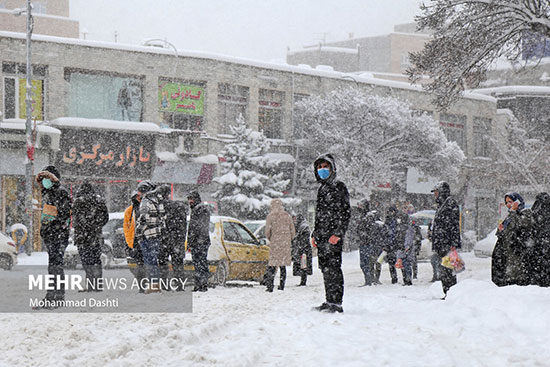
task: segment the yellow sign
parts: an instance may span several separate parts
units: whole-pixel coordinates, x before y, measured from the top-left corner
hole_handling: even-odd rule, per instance
[[[43,80],[32,80],[31,83],[32,87],[31,91],[32,105],[32,113],[31,115],[33,119],[35,118],[41,121],[43,120]],[[26,108],[26,79],[19,79],[19,118],[23,119],[27,119]]]

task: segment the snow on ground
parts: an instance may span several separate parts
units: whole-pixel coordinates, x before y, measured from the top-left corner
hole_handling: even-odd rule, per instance
[[[129,366],[191,366],[438,366],[548,366],[550,362],[550,290],[533,286],[496,288],[490,281],[490,259],[475,258],[472,253],[464,254],[467,270],[459,275],[459,284],[452,289],[445,301],[440,300],[440,284],[427,282],[432,276],[430,263],[419,263],[419,279],[412,288],[389,284],[387,264],[383,265],[382,286],[360,287],[362,275],[358,265],[358,252],[344,255],[345,282],[344,314],[329,314],[312,311],[311,307],[320,304],[324,297],[321,274],[317,268],[307,287],[296,287],[299,278],[289,277],[286,290],[266,293],[261,285],[219,288],[194,295],[194,312],[184,314],[97,314],[76,314],[42,313],[0,314],[3,339],[0,366]],[[142,297],[165,297],[169,295],[161,294]]]

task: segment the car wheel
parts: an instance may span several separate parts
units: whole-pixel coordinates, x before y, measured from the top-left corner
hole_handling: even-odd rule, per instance
[[[227,280],[228,272],[227,262],[225,261],[220,261],[217,266],[213,281],[214,285],[218,286],[225,286]]]
[[[13,266],[13,261],[11,257],[9,255],[5,254],[0,254],[0,268],[1,268],[5,270],[11,270],[11,269]]]

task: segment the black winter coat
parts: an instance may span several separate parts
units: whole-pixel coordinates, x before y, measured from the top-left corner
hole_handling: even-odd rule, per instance
[[[188,248],[203,249],[201,250],[207,249],[210,245],[209,229],[210,221],[210,211],[207,205],[203,203],[200,203],[191,208],[188,236]]]
[[[394,253],[400,250],[404,250],[405,244],[405,240],[406,232],[408,225],[401,223],[397,222],[397,217],[393,216],[388,216],[385,223],[387,238],[386,245],[383,249],[388,253]]]
[[[99,195],[95,194],[91,188],[83,187],[77,194],[74,202],[72,211],[73,217],[73,224],[75,235],[75,246],[90,245],[100,245],[99,241],[102,231],[103,226],[106,225],[109,219],[109,214],[105,200]]]
[[[451,197],[446,197],[439,206],[434,217],[431,236],[432,240],[432,249],[439,257],[445,257],[452,247],[461,248],[461,242],[459,222],[460,214],[459,207],[456,201]]]
[[[379,255],[383,246],[385,242],[383,237],[384,233],[381,227],[381,223],[377,223],[374,213],[370,212],[366,213],[361,213],[357,229],[358,229],[358,239],[360,247],[366,247],[369,254],[374,256]]]
[[[187,204],[182,201],[168,201],[165,203],[166,219],[166,234],[164,243],[171,248],[177,246],[184,247],[187,227]]]
[[[43,213],[41,219],[41,223],[40,234],[44,241],[48,242],[59,241],[68,241],[70,229],[70,222],[72,201],[68,191],[57,182],[55,182],[53,186],[49,189],[42,188],[42,202],[45,207],[47,205],[56,208],[57,214],[54,218]]]

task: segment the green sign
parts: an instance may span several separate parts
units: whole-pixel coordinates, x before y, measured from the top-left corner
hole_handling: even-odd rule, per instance
[[[159,111],[164,112],[180,112],[192,115],[197,115],[202,116],[204,109],[204,87],[191,85],[187,85],[178,83],[163,82],[159,84]]]

